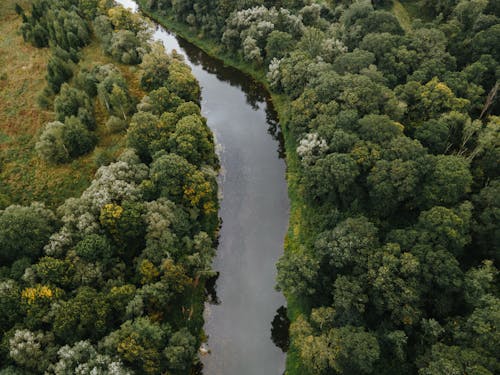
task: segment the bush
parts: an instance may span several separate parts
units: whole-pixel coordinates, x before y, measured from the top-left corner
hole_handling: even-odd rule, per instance
[[[55,56],[51,56],[47,65],[47,74],[46,78],[49,86],[54,93],[58,93],[62,84],[72,78],[73,74],[72,68],[70,64],[66,62]]]
[[[63,163],[69,161],[69,153],[64,144],[63,135],[64,124],[59,121],[47,123],[35,147],[39,157],[50,163]]]
[[[86,154],[92,150],[97,142],[96,136],[90,132],[88,130],[77,117],[70,117],[66,119],[63,130],[62,137],[65,146],[71,158]]]
[[[113,133],[117,133],[126,130],[127,126],[127,122],[121,118],[114,116],[110,116],[107,121],[106,124],[106,128],[108,132]]]

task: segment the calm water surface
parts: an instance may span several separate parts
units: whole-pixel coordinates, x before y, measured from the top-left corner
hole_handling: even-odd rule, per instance
[[[279,307],[285,304],[284,296],[274,290],[276,273],[275,265],[283,250],[283,241],[287,227],[289,207],[282,147],[279,141],[280,136],[275,114],[265,89],[251,78],[234,69],[226,67],[218,60],[211,58],[196,47],[169,32],[158,25],[153,38],[162,41],[169,52],[174,49],[185,57],[202,88],[202,111],[215,135],[219,147],[222,167],[220,185],[222,196],[220,215],[223,221],[217,255],[212,266],[220,274],[215,287],[220,304],[207,304],[205,314],[205,330],[209,337],[208,344],[211,354],[202,358],[206,375],[283,375],[285,364],[285,354],[271,341],[271,323]],[[134,1],[118,0],[122,4],[137,11],[137,6]]]

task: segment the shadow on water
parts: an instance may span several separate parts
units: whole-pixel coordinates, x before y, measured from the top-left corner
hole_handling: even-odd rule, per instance
[[[285,306],[281,306],[277,311],[275,316],[271,324],[271,338],[274,344],[278,347],[284,352],[287,352],[289,348],[289,333],[290,321],[287,315],[287,309]]]
[[[272,137],[272,138],[278,142],[278,154],[279,158],[284,159],[286,158],[286,154],[284,137],[279,123],[278,115],[276,111],[273,106],[272,102],[266,97],[266,104],[267,102],[266,111],[266,121],[268,125],[268,132]]]
[[[220,273],[216,272],[217,273],[213,276],[208,278],[205,283],[205,293],[207,298],[207,302],[213,305],[219,305],[221,302],[218,296],[217,295],[217,288],[216,290],[217,281],[219,277]]]
[[[188,41],[176,35],[179,45],[184,51],[192,64],[202,66],[205,71],[216,76],[220,80],[228,83],[232,86],[238,88],[245,93],[247,102],[254,110],[259,109],[259,104],[268,100],[267,91],[264,86],[249,75],[242,72],[237,69],[223,64],[221,60],[212,57]]]

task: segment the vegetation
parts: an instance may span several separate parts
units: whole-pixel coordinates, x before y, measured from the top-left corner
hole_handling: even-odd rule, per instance
[[[92,116],[82,110],[79,115],[83,122],[94,119],[90,126],[93,137],[98,139],[96,145],[86,154],[70,158],[68,162],[54,164],[41,159],[36,150],[36,145],[46,124],[55,120],[54,107],[54,96],[47,87],[47,63],[53,56],[49,48],[36,48],[24,42],[20,30],[22,18],[15,14],[15,0],[7,0],[0,8],[2,20],[0,24],[4,38],[0,44],[0,73],[1,77],[0,128],[2,144],[0,148],[0,208],[4,208],[12,203],[26,205],[33,201],[42,201],[49,207],[54,209],[70,197],[79,196],[90,183],[98,167],[113,160],[125,146],[125,131],[109,132],[106,128],[107,114],[96,98],[91,98],[89,105],[93,109]],[[112,62],[112,58],[106,55],[98,41],[93,36],[90,44],[78,51],[79,59],[78,63],[70,62],[73,77],[68,83],[71,88],[82,87],[74,83],[81,80],[80,71],[90,70],[96,65],[105,65]],[[141,98],[144,94],[139,88],[140,72],[134,67],[114,62],[115,66],[126,79],[130,87],[130,92],[133,97]],[[29,10],[30,2],[19,2],[25,10]],[[56,49],[58,54],[64,54],[64,50]]]
[[[495,0],[419,1],[419,5],[401,9],[410,2],[396,2],[393,14],[390,2],[348,1],[187,1],[149,0],[141,3],[150,12],[194,35],[215,41],[224,55],[251,65],[253,70],[265,71],[272,90],[284,99],[279,112],[286,139],[292,204],[291,223],[285,255],[279,262],[278,285],[288,298],[292,320],[288,370],[289,374],[413,374],[473,373],[490,374],[499,373],[497,334],[499,325],[498,272],[495,265],[499,258],[498,217],[498,128],[498,44],[499,10]]]
[[[168,55],[161,46],[149,43],[149,26],[143,18],[109,2],[81,0],[34,0],[30,6],[15,6],[23,21],[21,28],[24,39],[35,47],[52,49],[47,61],[46,87],[39,104],[54,109],[53,118],[46,122],[32,150],[53,169],[91,152],[106,132],[122,133],[124,146],[118,156],[102,157],[94,178],[77,197],[68,199],[55,210],[34,202],[29,205],[10,205],[0,212],[0,374],[186,374],[197,362],[197,353],[202,337],[204,281],[213,275],[210,265],[214,253],[219,223],[216,179],[218,164],[211,133],[200,113],[198,84],[178,55]],[[86,61],[88,48],[96,47],[107,54],[107,58]],[[124,68],[123,64],[136,66],[132,69]]]

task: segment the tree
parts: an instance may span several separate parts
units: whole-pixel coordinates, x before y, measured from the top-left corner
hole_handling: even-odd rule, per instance
[[[84,237],[75,247],[75,251],[78,256],[87,261],[92,262],[101,261],[105,263],[110,260],[114,253],[113,249],[109,241],[106,236],[95,234],[91,234]]]
[[[381,319],[390,314],[390,322],[398,327],[403,327],[406,329],[411,326],[415,327],[419,323],[423,313],[422,310],[421,287],[419,278],[421,269],[419,259],[410,252],[404,252],[398,244],[392,243],[388,243],[381,249],[373,252],[369,256],[367,278],[365,283],[370,286],[368,288],[369,301],[373,306],[375,311],[369,311]]]
[[[335,319],[338,325],[355,324],[359,324],[363,322],[363,317],[368,301],[368,297],[366,293],[366,288],[362,279],[360,278],[339,275],[336,279],[333,286],[332,297],[333,295],[333,302],[332,306],[335,312]]]
[[[287,295],[294,295],[306,297],[312,295],[318,291],[318,283],[317,279],[319,270],[319,261],[305,251],[300,251],[302,252],[286,253],[281,257],[277,263],[278,274],[277,279],[277,286]]]
[[[475,212],[472,223],[472,232],[474,240],[473,242],[485,256],[491,259],[498,259],[500,254],[499,250],[500,242],[500,229],[497,224],[500,218],[500,180],[495,179],[486,186],[476,195],[473,198]]]
[[[373,207],[383,216],[393,214],[402,204],[409,208],[414,207],[416,197],[418,193],[422,175],[421,175],[419,163],[415,161],[402,161],[400,158],[392,161],[381,160],[376,162],[367,179],[368,184],[370,188],[370,195]]]
[[[150,177],[154,186],[159,192],[160,196],[167,198],[177,203],[181,203],[184,195],[184,187],[187,186],[188,176],[192,175],[196,169],[187,160],[180,156],[175,154],[164,154],[152,162],[150,172]]]
[[[307,196],[311,201],[319,203],[325,202],[330,198],[340,203],[347,202],[352,198],[352,190],[355,180],[359,174],[359,170],[357,165],[349,154],[332,153],[318,160],[315,164],[304,171],[304,176],[303,183],[305,187],[305,192]]]
[[[128,30],[136,34],[146,31],[148,27],[148,25],[145,18],[142,17],[138,14],[134,13],[122,6],[113,6],[108,10],[107,15],[115,30]]]
[[[140,83],[142,88],[149,92],[150,91],[158,89],[161,87],[166,85],[170,72],[170,64],[172,60],[170,56],[166,53],[165,49],[161,43],[154,43],[150,52],[144,56],[141,65],[143,72]]]
[[[359,120],[359,133],[361,138],[376,143],[382,144],[391,140],[396,137],[403,135],[403,126],[400,124],[391,120],[388,116],[382,115],[368,115]]]
[[[274,58],[280,59],[284,57],[289,52],[294,48],[295,44],[293,37],[289,33],[275,30],[268,35],[265,49],[266,55],[266,59],[270,62]]]
[[[109,320],[110,308],[103,294],[89,287],[82,287],[78,289],[75,297],[67,301],[61,301],[54,311],[54,322],[52,328],[54,333],[62,342],[69,343],[85,339],[97,340],[103,336],[109,329]]]
[[[28,207],[13,205],[0,212],[0,259],[7,264],[11,263],[15,260],[22,257],[27,257],[34,261],[40,255],[43,247],[57,227],[57,223],[55,215],[50,210],[45,208],[42,204],[33,203]]]
[[[20,293],[21,293],[19,285],[13,280],[8,279],[0,282],[0,332],[5,332],[13,326],[16,321],[20,318]]]
[[[372,373],[374,365],[379,358],[380,350],[378,342],[374,334],[365,331],[359,327],[346,326],[341,328],[330,330],[328,337],[329,344],[335,347],[340,347],[336,353],[332,353],[332,358],[328,358],[330,367],[339,372],[345,374]]]
[[[105,77],[101,80],[97,86],[98,97],[102,104],[105,106],[109,113],[127,120],[127,116],[132,112],[133,112],[135,103],[128,90],[127,84],[123,77],[119,73],[115,73],[112,68],[108,69],[105,69]]]
[[[353,275],[358,275],[364,273],[366,269],[367,256],[379,246],[377,235],[377,228],[369,221],[363,217],[357,218],[350,218],[338,224],[333,230],[324,232],[318,235],[314,245],[315,253],[334,269],[346,271]],[[333,275],[326,270],[328,278]]]
[[[415,133],[415,138],[419,140],[425,146],[435,155],[444,153],[448,145],[449,130],[447,126],[444,122],[434,119],[422,123],[423,124],[417,127]]]
[[[325,38],[325,34],[320,30],[313,27],[309,27],[304,30],[302,37],[297,45],[298,49],[306,53],[309,58],[313,59],[320,55],[323,45]]]
[[[178,121],[175,131],[171,136],[169,140],[170,150],[183,157],[192,164],[198,166],[205,164],[212,166],[216,165],[213,136],[204,119],[196,115],[191,115],[184,117]]]
[[[367,68],[375,62],[375,56],[373,53],[365,51],[360,49],[357,49],[352,52],[345,53],[336,58],[333,63],[335,70],[340,74],[350,73],[359,74],[362,70]]]
[[[472,206],[469,202],[465,202],[454,210],[448,209],[444,207],[436,206],[427,211],[423,211],[420,215],[417,227],[421,230],[420,242],[430,244],[444,248],[453,253],[457,257],[462,255],[462,250],[470,241],[469,231],[470,231],[471,214]]]
[[[140,106],[144,106],[144,110],[139,107],[142,110],[149,111],[158,116],[162,116],[166,112],[174,112],[177,108],[177,107],[183,103],[183,100],[174,92],[165,87],[160,87],[159,89],[151,91],[148,95],[143,98]]]
[[[471,42],[473,58],[478,58],[482,55],[491,55],[496,61],[500,61],[500,54],[497,49],[493,48],[500,40],[500,25],[496,24],[485,30],[481,31],[474,36]]]
[[[493,375],[494,371],[489,363],[491,363],[489,358],[483,356],[475,350],[466,348],[462,348],[458,346],[448,346],[442,343],[434,344],[429,355],[426,357],[426,362],[419,371],[419,375],[436,375],[446,373],[467,373],[481,375]],[[491,371],[487,368],[491,368],[493,371]]]
[[[141,41],[138,38],[132,31],[128,30],[116,30],[112,35],[108,51],[111,56],[119,62],[126,64],[133,65],[139,64],[142,59],[142,53],[141,49],[142,45]]]
[[[86,154],[92,150],[97,142],[97,137],[88,130],[77,117],[70,117],[66,119],[63,129],[62,127],[62,140],[70,158],[74,158]]]
[[[95,127],[95,119],[93,116],[93,109],[88,95],[84,91],[71,87],[66,83],[62,85],[59,95],[54,99],[54,109],[56,113],[56,121],[65,122],[65,119],[72,116],[77,117],[83,117],[82,109],[88,111],[90,118],[83,122],[89,130],[93,130]],[[80,120],[85,120],[85,118],[80,118]]]
[[[328,329],[323,333],[316,331],[301,315],[291,326],[291,333],[298,347],[299,355],[313,374],[320,374],[334,371],[338,373],[347,374],[368,374],[373,372],[375,363],[378,361],[380,354],[380,348],[377,340],[374,334],[366,331],[361,327],[345,326],[344,327]]]
[[[169,66],[169,73],[166,84],[169,89],[184,101],[191,101],[196,103],[200,103],[201,93],[199,84],[195,77],[192,75],[191,70],[184,62],[173,58]]]
[[[63,163],[69,161],[69,152],[64,143],[63,135],[64,131],[64,124],[58,121],[54,121],[46,124],[38,142],[36,143],[35,148],[40,158],[41,158],[51,163]]]
[[[464,195],[470,191],[472,180],[469,163],[465,158],[453,155],[439,155],[434,158],[434,167],[432,172],[426,179],[423,189],[423,199],[422,203],[426,208],[437,204],[448,205],[452,205],[458,202]]]
[[[149,374],[156,374],[161,371],[160,368],[162,357],[161,351],[166,347],[166,337],[170,331],[169,326],[163,327],[146,317],[141,317],[131,321],[129,320],[122,324],[121,327],[104,338],[102,345],[103,349],[110,355],[119,357],[124,363],[140,373]]]
[[[100,354],[97,351],[89,341],[77,341],[73,346],[67,345],[60,348],[57,353],[59,358],[57,362],[51,365],[47,373],[51,375],[63,375],[74,374],[91,375],[89,374],[103,375],[107,374],[112,375],[130,375],[133,373],[124,367],[120,361],[109,356]]]
[[[465,99],[457,98],[448,86],[435,77],[424,85],[417,82],[411,81],[402,86],[396,87],[395,91],[400,99],[407,103],[406,117],[409,123],[426,121],[438,117],[443,113],[452,110],[461,111],[470,103]]]
[[[69,287],[73,284],[74,266],[69,260],[62,260],[51,257],[42,257],[36,264],[32,266],[33,271],[37,277],[43,284],[57,286],[65,289]]]
[[[46,78],[49,86],[54,93],[58,93],[62,84],[70,79],[73,75],[71,64],[54,55],[52,55],[49,60],[47,67],[47,74]]]
[[[196,338],[191,335],[187,328],[182,328],[182,329],[174,333],[170,339],[168,345],[164,350],[164,354],[168,362],[168,368],[179,373],[183,373],[191,367],[197,353]]]
[[[140,111],[132,117],[127,134],[127,142],[128,146],[134,148],[141,159],[147,161],[151,160],[154,154],[159,151],[167,149],[168,138],[174,129],[174,124],[163,122],[155,115],[149,112],[144,112]]]
[[[46,358],[44,352],[45,347],[50,341],[50,337],[42,332],[34,332],[24,329],[22,330],[16,330],[13,335],[9,340],[9,356],[22,368],[34,371],[43,372],[48,364],[49,358]]]

